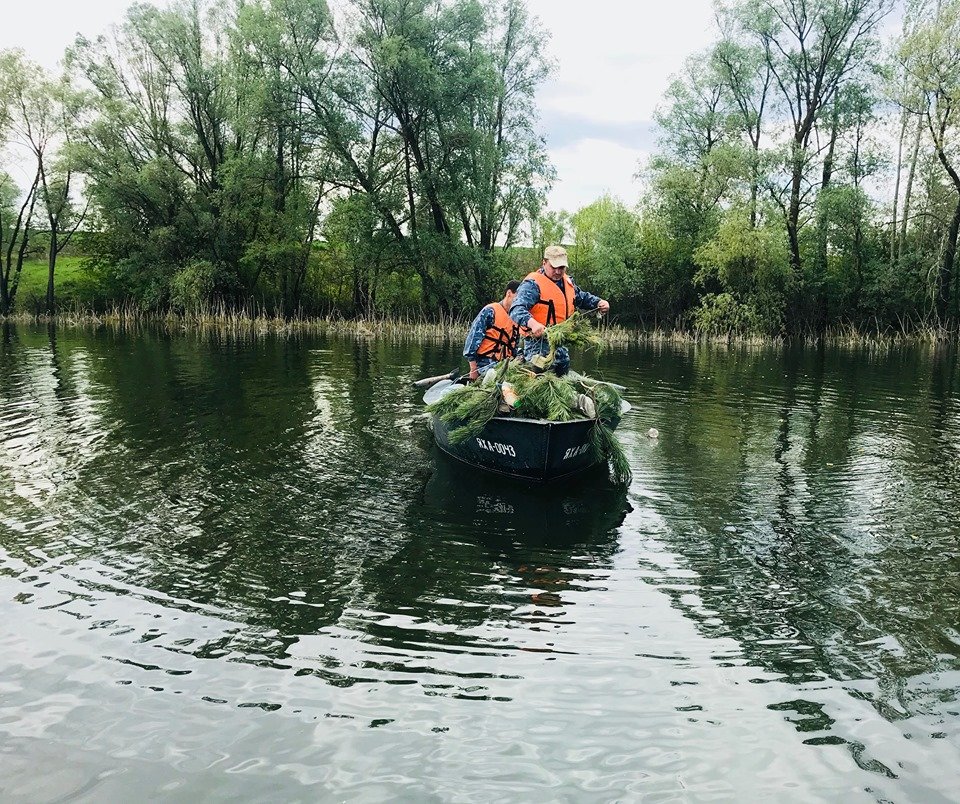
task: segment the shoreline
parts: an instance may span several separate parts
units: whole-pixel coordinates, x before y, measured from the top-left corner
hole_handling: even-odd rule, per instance
[[[430,320],[410,316],[349,318],[338,316],[297,317],[288,320],[280,316],[221,310],[198,313],[145,313],[117,308],[108,312],[68,311],[57,313],[52,316],[20,313],[0,317],[1,325],[51,325],[59,329],[110,327],[124,329],[161,328],[171,333],[221,333],[225,335],[295,337],[301,335],[331,335],[345,337],[403,340],[413,339],[440,342],[454,342],[462,339],[470,324],[470,319],[451,317]],[[934,347],[955,345],[960,338],[960,333],[942,328],[922,328],[912,332],[863,331],[851,326],[829,329],[821,333],[802,333],[794,336],[733,333],[720,334],[678,329],[648,329],[611,324],[598,327],[608,347],[648,344],[734,346],[739,347],[783,347],[789,345],[859,347],[929,346]]]

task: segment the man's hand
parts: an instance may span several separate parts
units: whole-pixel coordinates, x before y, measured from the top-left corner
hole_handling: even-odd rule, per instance
[[[476,361],[469,361],[470,372],[468,376],[471,381],[478,379],[480,377]]]
[[[597,309],[600,313],[604,314],[609,312],[610,306],[608,301],[602,298],[597,305]]]
[[[542,337],[546,327],[542,323],[531,317],[527,322],[525,336],[528,332],[530,337],[535,338]]]

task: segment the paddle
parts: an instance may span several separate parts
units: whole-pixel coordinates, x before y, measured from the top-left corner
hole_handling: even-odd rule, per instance
[[[413,386],[418,387],[426,387],[443,380],[455,380],[459,375],[459,369],[456,368],[447,373],[433,377],[424,378],[419,380],[413,381]]]
[[[586,378],[587,384],[600,384],[607,385],[622,393],[628,389],[625,386],[592,378]],[[571,370],[568,374],[571,380],[579,381],[584,380],[584,376],[575,371]]]

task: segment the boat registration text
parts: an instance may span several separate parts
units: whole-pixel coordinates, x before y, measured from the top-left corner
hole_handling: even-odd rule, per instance
[[[586,443],[579,446],[568,448],[564,454],[562,460],[567,460],[585,454],[589,449],[590,445]]]
[[[517,456],[513,445],[494,442],[477,437],[476,441],[479,447],[485,450],[498,453],[502,455]]]

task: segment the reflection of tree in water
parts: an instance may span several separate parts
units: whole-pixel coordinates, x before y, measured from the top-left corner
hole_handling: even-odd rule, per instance
[[[943,462],[956,461],[958,435],[955,368],[914,355],[797,351],[784,356],[759,354],[744,363],[736,353],[694,358],[694,375],[676,384],[690,386],[687,411],[663,410],[664,448],[656,452],[655,480],[667,488],[668,503],[654,504],[670,526],[664,540],[699,576],[695,589],[667,591],[710,635],[735,637],[747,659],[795,685],[826,678],[838,681],[876,679],[876,692],[856,691],[889,720],[942,711],[945,690],[930,689],[928,673],[958,668],[956,643],[949,638],[957,620],[958,549],[955,513],[960,487]],[[811,701],[799,701],[793,709],[806,728],[830,729],[832,718],[809,711]],[[932,438],[936,455],[917,455]],[[687,603],[691,590],[699,593],[697,605]]]
[[[310,351],[301,343],[272,338],[253,341],[176,339],[150,331],[131,336],[109,331],[62,336],[55,348],[68,361],[76,349],[90,356],[91,374],[111,427],[93,447],[78,474],[58,490],[65,531],[57,536],[77,541],[76,560],[95,558],[102,570],[94,582],[108,595],[116,582],[171,596],[170,606],[216,606],[223,616],[251,626],[230,640],[234,645],[258,632],[296,636],[335,622],[352,597],[358,557],[375,553],[395,537],[393,527],[370,514],[369,485],[374,482],[395,491],[405,470],[400,460],[383,478],[364,478],[363,467],[390,465],[396,408],[379,402],[398,393],[402,378],[386,376],[360,390],[355,373],[332,368],[335,380],[350,386],[336,401],[332,440],[341,439],[349,448],[318,457],[303,448],[320,429],[310,381]],[[43,408],[41,427],[55,433],[67,426],[66,412]],[[371,436],[368,415],[371,405],[377,409],[377,425],[385,437]],[[322,600],[322,607],[289,596],[303,591]],[[37,544],[29,541],[11,547],[25,555]],[[266,640],[281,654],[275,635]],[[361,425],[338,429],[347,420]]]
[[[64,492],[88,468],[97,444],[109,433],[110,425],[98,403],[93,385],[94,361],[88,349],[77,348],[76,341],[54,327],[19,327],[4,322],[2,344],[0,348],[0,486],[4,513],[9,516],[10,529],[4,541],[23,556],[27,564],[40,564],[44,558],[30,553],[29,546],[42,543],[47,556],[55,556],[69,551],[62,538],[69,522],[59,515]],[[27,544],[21,550],[21,538]]]
[[[410,656],[424,650],[472,650],[530,599],[530,590],[578,589],[591,568],[607,562],[616,544],[611,530],[622,517],[622,506],[602,528],[583,499],[565,498],[532,518],[527,494],[480,485],[472,497],[449,485],[453,500],[432,498],[423,485],[434,458],[409,380],[426,362],[443,360],[415,345],[317,340],[178,338],[150,330],[133,335],[106,330],[64,334],[37,346],[54,350],[57,360],[40,371],[54,376],[84,352],[97,407],[106,423],[57,492],[62,529],[4,542],[11,555],[25,557],[54,540],[71,544],[69,576],[47,576],[48,594],[108,604],[123,595],[171,611],[165,631],[144,630],[135,608],[129,611],[129,632],[162,649],[201,658],[231,658],[316,675],[334,684],[348,684],[375,671],[380,676],[417,668]],[[64,405],[42,408],[39,425],[61,441],[77,389],[63,385]],[[459,529],[457,517],[469,507],[482,523]],[[372,658],[381,649],[407,654],[403,661]],[[21,355],[4,354],[5,365]]]

